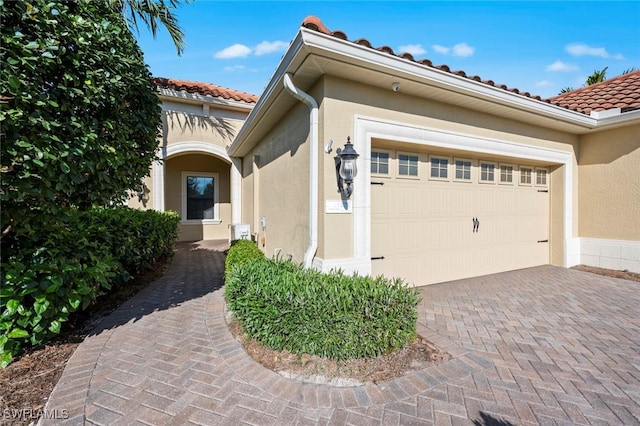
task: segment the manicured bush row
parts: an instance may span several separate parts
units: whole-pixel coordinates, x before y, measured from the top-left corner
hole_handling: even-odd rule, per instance
[[[10,244],[3,242],[0,299],[0,366],[6,366],[24,347],[42,344],[60,332],[62,325],[73,311],[85,309],[101,295],[106,293],[129,279],[131,275],[142,271],[155,261],[171,253],[177,234],[178,214],[143,211],[120,207],[111,209],[96,208],[86,212],[73,212],[53,225],[41,228],[29,239],[23,239]]]
[[[420,302],[417,290],[406,286],[401,280],[378,277],[347,276],[341,272],[321,273],[288,261],[260,259],[253,259],[240,264],[233,265],[226,272],[225,295],[228,306],[249,336],[276,350],[286,349],[298,355],[305,353],[340,360],[355,358],[371,358],[401,348],[416,337],[417,306]],[[234,254],[231,247],[230,255]]]

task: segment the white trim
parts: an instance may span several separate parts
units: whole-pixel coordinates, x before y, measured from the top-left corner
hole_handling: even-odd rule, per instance
[[[349,275],[356,273],[362,274],[362,271],[370,267],[370,258],[352,258],[330,259],[324,259],[315,257],[312,264],[312,267],[322,272],[329,272],[334,269],[340,269],[345,273]]]
[[[217,173],[194,171],[182,171],[181,174],[181,223],[183,225],[194,225],[217,224],[221,223],[220,215],[219,192],[219,174]],[[201,177],[210,177],[214,179],[214,217],[211,219],[186,219],[187,215],[187,205],[186,180],[188,176]]]
[[[241,160],[237,159],[232,160],[227,153],[225,148],[205,142],[195,141],[187,141],[168,145],[163,145],[159,151],[159,156],[160,160],[153,163],[152,168],[153,196],[153,206],[154,210],[161,211],[165,211],[165,191],[164,187],[165,177],[165,161],[173,156],[186,153],[203,153],[212,155],[221,158],[231,164],[230,171],[230,184],[232,216],[232,223],[237,223],[241,222],[242,211],[241,198],[241,187],[242,183],[241,172]],[[234,161],[238,161],[237,165]]]
[[[241,208],[242,204],[242,159],[238,158],[231,158],[231,162],[232,162],[230,174],[231,206],[231,224],[239,224],[242,220],[242,212]]]
[[[354,115],[354,148],[361,153],[364,164],[362,170],[370,170],[371,138],[379,138],[442,148],[469,151],[482,154],[506,156],[514,158],[560,164],[565,167],[563,220],[565,233],[564,238],[564,266],[569,267],[578,263],[580,256],[580,245],[577,239],[573,237],[573,154],[569,152],[540,147],[524,145],[507,141],[418,126],[371,117]],[[371,176],[368,172],[358,174],[355,179],[353,201],[353,262],[357,259],[371,259]],[[371,260],[367,262],[362,261],[359,272],[368,275],[371,271]]]
[[[167,159],[175,155],[189,152],[200,153],[208,153],[219,157],[225,160],[226,162],[231,163],[231,160],[225,148],[209,143],[197,141],[187,141],[168,145],[163,150],[163,154],[162,159]]]
[[[640,273],[640,241],[618,240],[591,238],[580,238],[580,263],[585,265],[617,270],[625,270]]]
[[[165,167],[164,160],[154,161],[152,165],[152,187],[153,209],[157,211],[165,211],[164,183]]]

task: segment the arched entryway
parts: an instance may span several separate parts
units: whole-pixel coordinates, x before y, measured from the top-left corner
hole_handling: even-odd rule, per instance
[[[238,222],[240,217],[240,174],[236,163],[230,159],[223,148],[202,142],[185,142],[170,145],[163,149],[162,155],[163,161],[155,164],[153,172],[154,208],[161,211],[174,211],[181,215],[179,234],[179,241],[193,241],[211,239],[224,239],[229,237],[229,224]]]

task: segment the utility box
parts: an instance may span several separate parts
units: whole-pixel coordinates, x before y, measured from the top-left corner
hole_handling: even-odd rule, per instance
[[[249,224],[230,224],[230,242],[234,240],[244,239],[251,240],[250,226]]]

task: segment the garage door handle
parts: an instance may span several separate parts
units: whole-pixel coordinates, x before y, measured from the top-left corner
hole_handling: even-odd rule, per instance
[[[372,180],[371,185],[384,185],[384,182],[373,182]]]
[[[472,219],[473,223],[473,233],[478,232],[479,228],[479,220],[476,218],[474,218]]]
[[[543,240],[539,240],[536,242],[541,243],[546,243],[550,241],[547,239]]]
[[[371,260],[382,260],[386,258],[383,256],[379,256],[377,257],[371,257]]]

